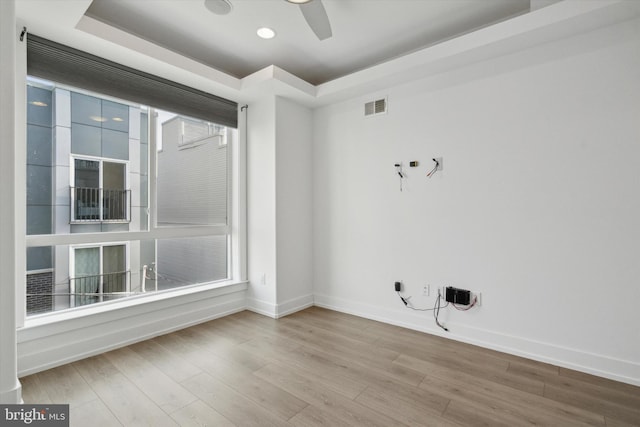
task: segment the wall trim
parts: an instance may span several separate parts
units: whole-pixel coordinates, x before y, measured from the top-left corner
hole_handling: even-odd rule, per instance
[[[283,302],[277,305],[276,308],[277,318],[283,317],[288,315],[305,309],[314,305],[314,294],[309,294],[303,296],[297,297]]]
[[[277,307],[275,304],[261,300],[253,298],[246,298],[246,309],[253,312],[273,318],[277,318]]]
[[[407,311],[402,308],[392,309],[356,302],[324,295],[314,294],[314,305],[320,307],[337,311],[439,336],[522,357],[634,385],[640,386],[640,364],[629,361],[622,360],[569,348],[477,328],[451,322],[445,323],[451,332],[446,333],[433,324],[433,318]]]
[[[22,396],[22,387],[20,382],[16,381],[15,387],[9,390],[4,390],[0,391],[0,402],[10,402],[20,404],[24,403]]]
[[[294,298],[283,302],[279,304],[275,304],[254,298],[247,298],[247,305],[246,309],[250,311],[276,319],[286,316],[314,305],[314,294],[309,294],[303,296]]]

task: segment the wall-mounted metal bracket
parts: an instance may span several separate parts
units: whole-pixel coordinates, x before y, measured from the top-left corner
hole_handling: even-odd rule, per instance
[[[434,165],[432,169],[427,173],[427,177],[431,178],[437,171],[442,171],[443,169],[443,159],[442,157],[432,158]]]

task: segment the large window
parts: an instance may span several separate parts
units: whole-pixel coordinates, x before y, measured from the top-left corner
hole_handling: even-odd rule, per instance
[[[146,82],[143,86],[154,94],[141,93],[139,72],[116,83],[113,76],[123,70],[107,71],[108,84],[100,84],[101,75],[70,81],[66,63],[58,59],[77,52],[37,38],[28,48],[31,75],[27,81],[27,314],[32,315],[105,303],[188,287],[220,283],[231,278],[231,146],[238,142],[236,110],[218,99],[212,104],[205,94],[195,91],[196,99],[190,98],[187,88],[161,80],[169,89],[159,91]],[[98,61],[96,68],[113,65],[79,52],[83,58]],[[82,70],[85,60],[73,67],[75,73],[91,73],[93,69]],[[221,105],[232,114],[209,114]],[[50,55],[51,48],[60,55]]]

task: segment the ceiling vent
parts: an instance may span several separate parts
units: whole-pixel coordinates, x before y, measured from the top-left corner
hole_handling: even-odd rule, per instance
[[[380,99],[365,103],[365,117],[370,116],[381,114],[385,114],[387,111],[387,98],[382,98]]]

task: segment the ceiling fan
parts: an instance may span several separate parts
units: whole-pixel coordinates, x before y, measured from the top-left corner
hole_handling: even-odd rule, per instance
[[[332,36],[332,31],[329,19],[321,0],[284,0],[290,3],[298,4],[301,11],[307,23],[319,40],[324,40]],[[233,7],[230,0],[205,0],[205,5],[213,14],[224,15],[230,13]]]

